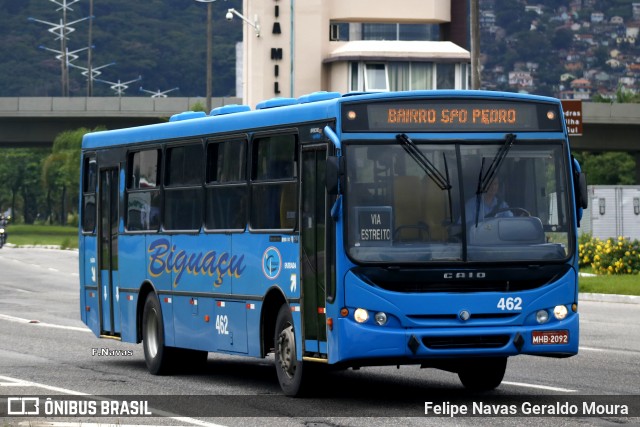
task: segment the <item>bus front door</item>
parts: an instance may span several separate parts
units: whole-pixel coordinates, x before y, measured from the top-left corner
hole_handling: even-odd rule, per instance
[[[327,150],[326,145],[305,147],[302,152],[301,226],[301,251],[300,264],[302,287],[302,304],[304,351],[305,355],[317,355],[326,354],[326,320],[325,307],[326,285],[326,252],[325,248],[326,212],[325,169]]]
[[[119,188],[118,169],[113,168],[100,170],[99,191],[99,217],[98,230],[99,240],[98,257],[99,269],[98,284],[100,321],[100,335],[114,337],[120,337],[120,321],[118,301],[119,300],[117,279],[118,261],[118,228],[119,208],[118,204]]]

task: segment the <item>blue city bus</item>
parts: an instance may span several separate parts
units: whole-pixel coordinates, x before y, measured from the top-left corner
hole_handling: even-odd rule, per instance
[[[411,364],[456,372],[464,388],[489,391],[502,383],[508,357],[523,354],[562,358],[577,354],[579,341],[577,228],[587,197],[585,176],[571,155],[561,102],[547,97],[484,91],[412,91],[350,94],[319,92],[296,98],[274,98],[255,106],[228,105],[210,111],[180,113],[166,123],[86,134],[83,140],[79,238],[80,304],[82,321],[99,337],[143,344],[146,365],[152,374],[165,374],[183,366],[197,367],[206,364],[208,352],[264,358],[273,356],[279,382],[286,396],[304,394],[314,373],[332,368]]]

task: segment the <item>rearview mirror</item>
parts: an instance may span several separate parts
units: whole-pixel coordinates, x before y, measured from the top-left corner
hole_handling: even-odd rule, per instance
[[[588,192],[586,174],[581,171],[578,176],[578,194],[576,195],[578,204],[578,206],[584,209],[588,208]]]
[[[343,184],[344,166],[343,168],[344,162],[343,157],[329,156],[326,161],[326,183],[325,183],[327,192],[331,195],[335,195],[340,194]]]

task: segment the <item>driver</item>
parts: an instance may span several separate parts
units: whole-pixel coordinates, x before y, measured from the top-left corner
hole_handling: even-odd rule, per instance
[[[500,179],[496,175],[485,193],[480,197],[478,221],[482,221],[484,218],[495,217],[513,217],[513,213],[509,210],[509,206],[505,201],[500,199],[497,195],[500,188]],[[476,219],[476,208],[478,205],[478,201],[476,196],[469,198],[465,204],[466,223],[469,224],[474,223]]]

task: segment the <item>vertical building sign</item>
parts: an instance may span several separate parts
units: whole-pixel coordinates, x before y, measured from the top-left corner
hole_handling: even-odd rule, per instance
[[[283,60],[283,49],[280,47],[271,47],[271,59],[274,64],[273,68],[274,82],[274,92],[275,96],[279,96],[281,92],[280,90],[278,78],[279,76],[279,68],[278,61]],[[278,3],[279,0],[274,0],[274,17],[275,19],[272,30],[272,34],[277,36],[281,34],[281,28],[279,20],[280,16],[280,7]]]

